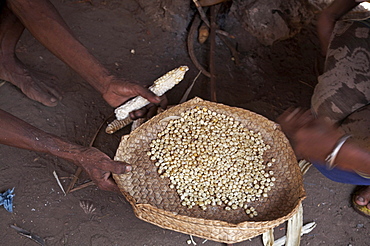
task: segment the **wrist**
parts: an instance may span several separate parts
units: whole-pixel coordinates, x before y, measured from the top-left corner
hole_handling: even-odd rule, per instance
[[[75,161],[80,157],[82,152],[86,150],[86,147],[69,142],[63,140],[58,138],[54,138],[48,143],[48,148],[47,152],[50,154],[74,163],[79,163]]]
[[[346,134],[339,138],[339,139],[335,144],[331,151],[327,156],[325,159],[326,165],[329,170],[333,169],[336,165],[336,159],[341,149],[350,136]]]
[[[350,141],[347,141],[342,147],[340,152],[338,153],[337,158],[337,163],[339,167],[348,170],[356,171],[364,173],[370,174],[370,152],[367,150]]]
[[[89,84],[95,88],[102,96],[107,93],[110,84],[113,78],[113,76],[108,74],[103,74],[105,75],[102,75],[91,78],[91,80],[88,80]]]
[[[99,89],[98,90],[101,94],[102,95],[106,94],[109,90],[109,86],[110,86],[115,77],[115,76],[109,74],[105,74],[107,75],[101,77],[101,78],[98,82]]]

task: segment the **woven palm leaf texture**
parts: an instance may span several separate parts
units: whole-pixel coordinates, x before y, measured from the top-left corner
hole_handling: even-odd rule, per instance
[[[223,243],[234,243],[243,241],[261,234],[275,227],[289,219],[297,212],[300,205],[305,196],[302,179],[302,175],[293,151],[287,139],[277,124],[260,115],[244,109],[211,102],[199,98],[195,98],[182,104],[173,107],[147,121],[128,135],[124,136],[116,152],[115,160],[127,162],[133,166],[130,173],[118,175],[114,174],[114,179],[123,194],[132,206],[136,216],[140,219],[164,228]],[[262,197],[257,201],[252,202],[248,205],[255,207],[258,212],[258,216],[251,218],[246,214],[243,208],[227,211],[224,206],[210,206],[205,211],[196,206],[190,209],[181,205],[180,198],[175,189],[170,189],[170,182],[168,178],[161,178],[157,171],[154,161],[146,153],[151,150],[149,145],[153,139],[157,139],[157,134],[165,129],[170,119],[179,116],[183,112],[193,109],[195,107],[205,107],[214,112],[232,117],[239,122],[246,128],[261,133],[264,142],[272,147],[263,153],[266,161],[276,158],[276,163],[269,169],[274,172],[275,184],[269,193],[269,197]]]

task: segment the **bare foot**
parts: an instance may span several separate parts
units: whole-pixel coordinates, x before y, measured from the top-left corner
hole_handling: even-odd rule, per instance
[[[18,58],[14,57],[8,59],[5,57],[1,57],[0,62],[0,78],[4,80],[8,81],[19,88],[25,95],[31,99],[39,102],[47,106],[53,107],[57,105],[59,100],[62,98],[60,91],[55,87],[54,87],[52,82],[56,79],[55,77],[39,72],[30,69],[25,66]]]
[[[357,192],[357,196],[355,197],[355,201],[358,205],[363,206],[367,206],[368,209],[370,209],[370,186],[364,186],[361,190]]]

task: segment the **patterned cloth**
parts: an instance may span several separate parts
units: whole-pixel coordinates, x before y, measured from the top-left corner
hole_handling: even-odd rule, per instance
[[[324,73],[320,76],[311,101],[312,109],[317,115],[322,116],[334,123],[338,123],[343,131],[352,135],[355,139],[359,141],[360,145],[370,150],[370,27],[370,22],[368,18],[367,20],[347,21],[339,21],[336,25],[331,40],[325,64]],[[313,162],[317,169],[327,177],[333,181],[358,185],[370,185],[370,178],[362,176],[355,172],[344,171],[337,168],[332,170],[328,170],[323,163]]]
[[[370,28],[368,28],[368,20],[362,21],[340,21],[336,24],[326,59],[324,73],[318,79],[318,83],[315,89],[312,99],[312,109],[318,115],[324,116],[335,123],[339,122],[356,110],[370,103]]]

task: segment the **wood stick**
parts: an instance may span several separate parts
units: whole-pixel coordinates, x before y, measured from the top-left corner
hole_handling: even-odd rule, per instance
[[[215,41],[216,36],[216,32],[215,32],[217,28],[216,19],[217,11],[216,13],[216,9],[215,5],[210,7],[211,13],[211,21],[210,40],[210,58],[209,65],[211,77],[210,78],[211,101],[216,102],[217,102],[216,89],[215,66],[215,59],[216,39]]]
[[[68,187],[66,191],[67,194],[71,192],[71,191],[78,179],[80,174],[81,174],[82,170],[82,168],[80,167],[78,167],[74,175],[73,174],[73,178]]]
[[[195,37],[196,32],[201,22],[199,15],[195,14],[197,15],[195,15],[190,28],[187,39],[187,46],[189,55],[193,63],[197,68],[199,70],[206,76],[209,77],[211,77],[210,73],[201,65],[196,56],[194,52],[194,44],[193,44]]]
[[[71,190],[70,189],[70,193],[81,189],[85,188],[89,186],[95,185],[96,184],[92,181],[85,183]]]

